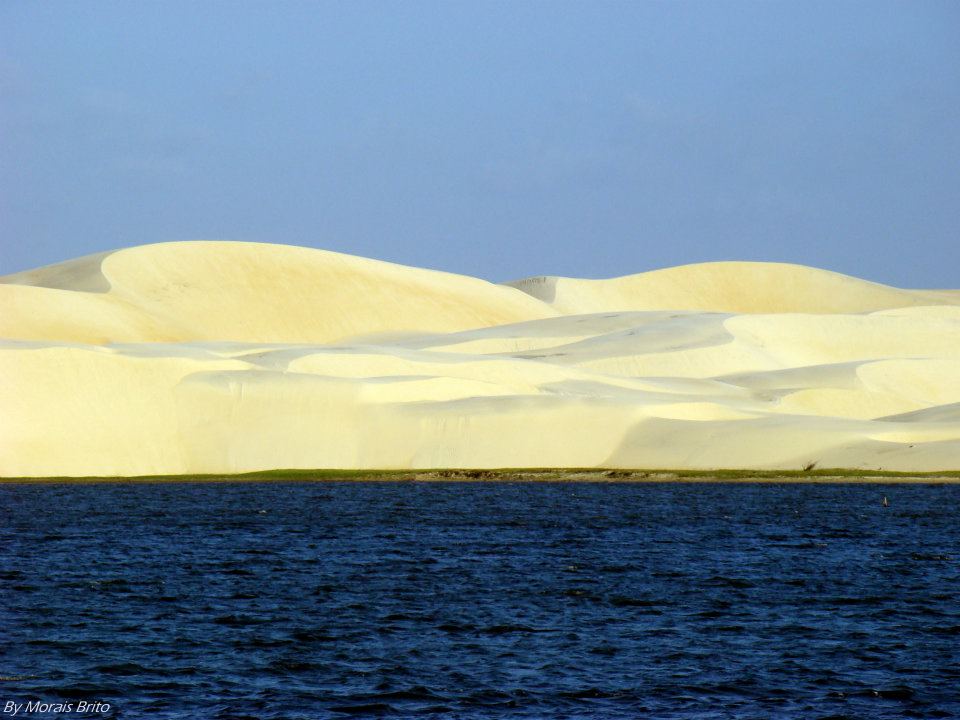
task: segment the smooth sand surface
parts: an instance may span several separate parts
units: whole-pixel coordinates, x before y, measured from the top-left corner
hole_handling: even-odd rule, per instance
[[[183,342],[212,340],[326,343],[365,333],[449,331],[555,316],[558,312],[521,291],[472,278],[306,248],[253,243],[225,242],[175,242],[129,248],[0,278],[0,338],[70,341],[97,344],[113,342]]]
[[[535,277],[508,283],[531,294],[566,314],[592,313],[613,310],[670,310],[681,309],[739,313],[844,313],[872,311],[893,308],[958,303],[956,291],[902,290],[828,271],[793,264],[749,262],[713,262],[674,267],[605,280],[592,280],[546,276]]]
[[[134,247],[0,278],[0,477],[159,475],[244,472],[282,468],[718,468],[796,470],[806,467],[922,472],[960,469],[960,292],[902,290],[802,266],[756,263],[719,263],[685,266],[609,280],[535,278],[506,285],[311,249],[251,243],[187,242]]]

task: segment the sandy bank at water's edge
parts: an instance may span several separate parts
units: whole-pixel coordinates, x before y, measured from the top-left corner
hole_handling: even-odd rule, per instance
[[[595,469],[553,469],[374,470],[370,471],[335,470],[281,470],[229,475],[173,475],[126,477],[40,477],[0,478],[0,483],[88,483],[274,483],[361,482],[404,483],[414,482],[525,483],[697,483],[838,484],[960,484],[960,472],[907,473],[887,472],[860,473],[843,469],[833,469],[791,472],[737,470],[713,471]]]

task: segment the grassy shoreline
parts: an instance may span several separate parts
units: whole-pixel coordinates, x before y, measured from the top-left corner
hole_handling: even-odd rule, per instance
[[[712,470],[628,469],[507,468],[501,469],[360,470],[312,469],[279,469],[236,474],[209,474],[112,476],[0,477],[0,484],[33,484],[160,483],[220,483],[331,482],[335,481],[350,482],[589,482],[598,483],[621,482],[678,482],[831,483],[960,483],[960,470],[924,472],[912,472],[854,469],[769,470],[725,469]]]

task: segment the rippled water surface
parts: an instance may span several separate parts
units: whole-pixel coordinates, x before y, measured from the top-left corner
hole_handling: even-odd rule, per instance
[[[295,483],[288,484],[0,485],[0,702],[72,702],[70,717],[314,718],[380,715],[403,717],[848,718],[960,717],[960,486],[737,484],[553,484]],[[76,713],[79,701],[110,703],[107,715]]]

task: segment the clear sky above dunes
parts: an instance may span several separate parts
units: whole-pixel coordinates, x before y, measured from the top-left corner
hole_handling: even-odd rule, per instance
[[[307,245],[500,280],[536,274],[607,277],[684,263],[725,259],[794,261],[907,287],[960,287],[960,4],[953,2],[676,2],[101,2],[0,2],[0,274],[122,246],[176,239],[239,239]]]

